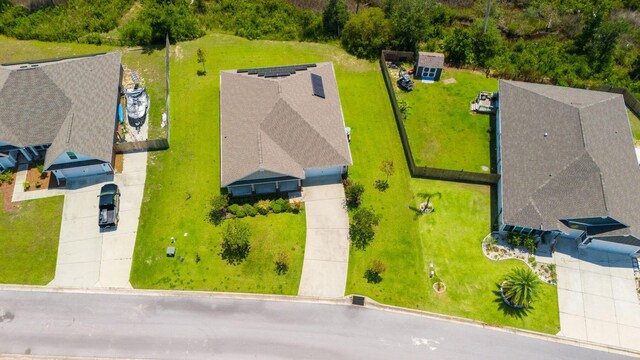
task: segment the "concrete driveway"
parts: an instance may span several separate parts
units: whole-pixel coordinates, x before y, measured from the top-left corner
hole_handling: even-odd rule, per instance
[[[344,191],[340,177],[328,177],[306,185],[303,190],[303,197],[305,202],[306,220],[306,241],[302,275],[298,295],[326,298],[344,297],[346,285],[349,253],[349,241],[348,236],[349,220],[346,208]]]
[[[640,303],[637,296],[631,260],[629,256],[609,253],[593,250],[579,250],[569,242],[565,243],[561,242],[553,256],[557,267],[558,281],[558,292],[561,330],[559,334],[567,337],[640,351]]]
[[[110,287],[131,288],[129,278],[146,175],[146,167],[147,153],[124,154],[124,165],[123,174],[115,174],[114,181],[120,187],[121,197],[118,228],[114,230],[101,232],[97,224],[99,190],[103,184],[99,184],[74,190],[68,190],[65,195],[55,278],[48,286],[89,288],[96,287]]]

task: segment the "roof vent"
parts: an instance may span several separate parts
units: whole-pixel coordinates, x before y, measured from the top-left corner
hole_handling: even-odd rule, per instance
[[[548,133],[546,131],[544,134],[544,137],[548,137]]]
[[[323,85],[322,77],[318,75],[312,73],[311,76],[313,91],[313,95],[318,97],[325,98],[325,95]]]

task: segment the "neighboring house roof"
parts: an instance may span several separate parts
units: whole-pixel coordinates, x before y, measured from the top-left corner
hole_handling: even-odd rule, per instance
[[[257,75],[265,70],[253,71],[234,70],[221,72],[220,104],[221,142],[221,186],[227,186],[237,181],[268,177],[290,176],[304,179],[304,169],[351,165],[352,161],[347,140],[339,95],[332,63],[321,63],[298,67],[297,71],[289,67],[271,68],[276,71],[292,73],[286,76]],[[311,74],[321,76],[325,97],[314,96]]]
[[[607,233],[616,234],[638,233],[640,226],[640,173],[627,113],[623,98],[618,94],[520,82],[501,80],[499,96],[500,138],[501,148],[503,223],[539,229],[568,229],[559,219],[601,216],[609,216],[631,227]]]
[[[440,53],[428,52],[418,52],[418,67],[440,68],[444,68],[444,61],[445,59],[444,54]]]
[[[111,53],[43,62],[0,65],[0,141],[19,147],[52,144],[47,152],[44,165],[46,170],[58,156],[67,150],[110,163],[113,152],[113,142],[116,123],[118,88],[120,84],[120,67],[121,55],[118,51]]]

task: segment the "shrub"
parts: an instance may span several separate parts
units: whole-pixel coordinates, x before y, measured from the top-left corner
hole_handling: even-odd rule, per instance
[[[507,275],[502,287],[502,291],[506,298],[513,304],[511,305],[529,307],[538,295],[541,282],[535,273],[528,268],[515,268]]]
[[[247,214],[246,210],[242,207],[240,207],[237,211],[235,215],[238,218],[243,218],[247,216]]]
[[[381,260],[373,260],[369,268],[365,272],[364,278],[367,279],[367,282],[376,284],[382,281],[381,274],[386,271],[386,266]]]
[[[253,206],[249,204],[245,204],[243,207],[243,209],[246,213],[249,216],[253,217],[257,215],[257,210]]]
[[[284,211],[281,205],[276,202],[272,202],[271,205],[271,210],[275,213],[280,213]]]
[[[150,44],[152,41],[152,30],[150,25],[142,22],[138,20],[131,20],[123,25],[120,31],[122,44],[129,46],[140,45],[144,46]]]
[[[25,181],[23,184],[23,188],[25,192],[26,191],[30,189],[30,185],[29,181]]]
[[[257,210],[259,214],[263,215],[267,215],[269,213],[270,209],[270,203],[272,203],[268,200],[259,200],[254,206]]]
[[[289,257],[288,253],[283,251],[279,253],[276,259],[275,264],[275,270],[278,275],[282,275],[287,273],[289,268]]]
[[[375,180],[374,185],[374,186],[378,191],[382,192],[386,191],[389,187],[389,183],[388,180]]]
[[[3,171],[5,172],[0,173],[0,185],[4,183],[12,184],[13,180],[13,172],[12,172],[8,170]]]
[[[245,223],[239,220],[232,220],[227,222],[223,232],[221,250],[219,254],[228,264],[236,265],[244,261],[249,254],[251,245],[250,244],[250,238],[251,234],[249,226]]]
[[[291,207],[293,213],[296,214],[303,210],[304,209],[304,205],[302,202],[298,201],[294,201]]]
[[[28,12],[19,6],[9,7],[4,1],[0,2],[0,32],[21,39],[32,39],[46,41],[58,41],[75,42],[84,36],[88,38],[87,34],[105,33],[117,27],[121,18],[132,5],[133,0],[70,0],[64,4],[47,7],[32,12]],[[95,36],[91,36],[92,40],[95,41]]]
[[[361,204],[362,200],[362,196],[365,190],[363,185],[357,182],[350,182],[345,188],[345,193],[347,206],[351,208],[356,208]]]
[[[238,204],[231,204],[227,209],[231,214],[235,216],[241,208]]]
[[[226,208],[228,205],[228,196],[222,194],[217,196],[213,197],[210,203],[211,207],[209,214],[209,219],[213,224],[218,225],[222,222],[226,216]]]
[[[41,183],[38,179],[35,184],[36,188],[40,188],[41,187]]]
[[[375,214],[372,209],[363,208],[358,210],[353,214],[353,219],[350,225],[349,232],[351,243],[357,250],[364,250],[375,237],[375,231],[374,227],[378,225],[379,221],[379,215]]]
[[[289,201],[285,199],[280,198],[276,200],[275,199],[275,203],[279,205],[281,207],[282,211],[283,212],[287,212],[291,210],[291,207]]]

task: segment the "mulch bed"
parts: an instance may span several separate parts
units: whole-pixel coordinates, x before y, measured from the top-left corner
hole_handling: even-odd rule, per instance
[[[16,177],[16,172],[13,175],[13,180],[11,184],[7,183],[3,183],[0,187],[0,191],[2,192],[3,196],[2,195],[3,203],[3,211],[13,211],[16,207],[16,203],[13,203],[12,200],[13,191]]]
[[[57,188],[57,182],[54,175],[50,172],[46,172],[46,177],[42,178],[39,171],[36,167],[33,167],[28,169],[27,176],[27,180],[30,184],[30,188],[29,191],[47,189]],[[36,183],[39,181],[41,183],[40,188],[36,187]]]

